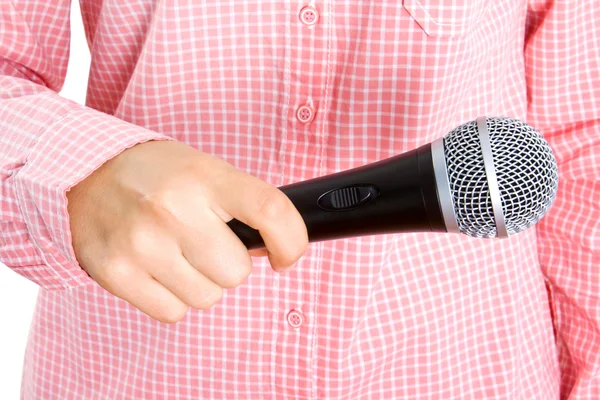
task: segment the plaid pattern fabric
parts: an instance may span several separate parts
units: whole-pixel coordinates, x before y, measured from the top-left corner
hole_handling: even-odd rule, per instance
[[[383,1],[281,0],[150,1],[80,0],[92,57],[86,108],[58,96],[68,60],[69,0],[7,0],[0,2],[0,258],[8,267],[42,285],[29,340],[22,387],[22,399],[393,399],[481,399],[599,399],[600,393],[600,82],[599,3],[595,1],[509,0],[387,0]],[[285,276],[273,273],[264,259],[257,259],[246,284],[226,292],[221,302],[210,311],[192,311],[176,326],[158,323],[96,285],[77,264],[71,246],[65,191],[122,150],[146,140],[179,140],[229,161],[237,167],[278,186],[347,169],[413,149],[480,115],[519,117],[539,129],[551,143],[559,163],[559,193],[553,209],[538,226],[506,240],[477,240],[461,235],[420,233],[363,237],[311,244],[305,256]]]

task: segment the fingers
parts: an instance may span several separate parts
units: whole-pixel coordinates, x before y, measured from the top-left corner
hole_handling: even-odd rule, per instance
[[[221,287],[226,288],[233,288],[242,284],[251,273],[252,263],[249,253],[243,244],[226,224],[216,215],[210,211],[202,215],[202,226],[180,226],[179,244],[185,258],[194,268]]]
[[[187,312],[189,307],[183,301],[143,270],[134,265],[127,263],[111,263],[102,276],[94,277],[97,282],[108,291],[114,295],[128,302],[149,316],[159,321],[166,323],[175,323],[183,319]]]
[[[293,204],[281,190],[257,178],[247,174],[237,172],[232,174],[226,186],[220,186],[214,191],[215,196],[213,206],[217,208],[216,212],[221,214],[224,212],[259,231],[264,240],[269,259],[275,270],[280,270],[293,264],[300,258],[307,248],[308,238],[305,224],[301,216]]]
[[[166,323],[175,323],[182,319],[188,311],[189,306],[202,310],[210,309],[221,299],[223,288],[231,288],[239,286],[250,275],[252,264],[250,255],[241,242],[220,218],[211,211],[196,212],[193,219],[186,220],[193,226],[178,221],[176,232],[168,222],[162,230],[159,225],[150,221],[140,222],[132,229],[129,240],[121,241],[122,248],[116,254],[124,254],[125,247],[130,255],[123,258],[114,257],[98,270],[100,276],[92,276],[100,285],[113,294],[123,299],[153,318]]]
[[[195,309],[206,310],[215,305],[222,298],[222,288],[214,282],[209,279],[197,270],[180,254],[172,253],[169,263],[158,263],[151,267],[149,271],[152,277],[168,289],[182,301]]]

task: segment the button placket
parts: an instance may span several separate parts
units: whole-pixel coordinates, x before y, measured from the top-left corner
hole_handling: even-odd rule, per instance
[[[323,36],[328,32],[331,12],[323,12],[328,9],[327,2],[307,0],[293,5],[286,1],[286,21],[285,34],[281,39],[286,45],[282,64],[285,68],[283,76],[286,93],[284,113],[285,123],[281,138],[280,152],[276,156],[284,178],[289,182],[300,179],[309,170],[318,170],[322,163],[320,158],[323,139],[319,128],[321,124],[321,98],[328,82],[327,75],[331,71],[323,60],[329,60],[327,55],[331,45]],[[275,335],[276,341],[275,348],[282,350],[272,362],[273,371],[276,371],[300,358],[307,360],[304,371],[309,374],[314,370],[316,327],[314,326],[318,295],[318,275],[313,268],[301,268],[304,264],[314,257],[310,255],[294,267],[293,275],[275,275],[273,289],[277,294],[275,313],[277,320]],[[305,397],[310,398],[317,384],[316,379],[311,379],[298,393]]]

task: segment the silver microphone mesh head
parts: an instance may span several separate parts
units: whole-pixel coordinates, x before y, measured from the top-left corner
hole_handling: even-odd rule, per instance
[[[521,121],[509,118],[487,118],[487,128],[489,133],[495,169],[507,231],[511,235],[524,230],[538,222],[550,208],[556,196],[558,185],[558,170],[553,152],[546,140],[532,127]],[[460,232],[475,237],[496,237],[497,233],[493,209],[476,122],[473,121],[460,126],[449,133],[443,140],[446,163],[454,211]]]

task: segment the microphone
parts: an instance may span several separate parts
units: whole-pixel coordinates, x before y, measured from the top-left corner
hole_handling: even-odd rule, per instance
[[[479,238],[507,237],[527,229],[539,221],[549,210],[556,196],[558,184],[558,171],[555,157],[548,143],[534,128],[517,119],[481,117],[456,128],[443,137],[406,153],[348,170],[280,187],[299,211],[307,228],[309,242],[388,233],[423,232],[439,232],[460,233]],[[263,248],[264,244],[259,232],[233,218],[228,224],[248,249]]]

